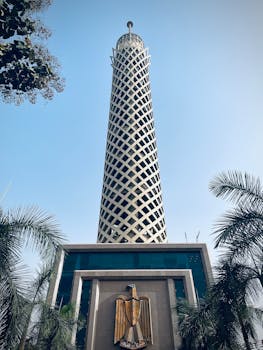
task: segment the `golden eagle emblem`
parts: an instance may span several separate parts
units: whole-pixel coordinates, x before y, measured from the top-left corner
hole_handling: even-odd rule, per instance
[[[123,349],[141,349],[146,348],[147,344],[152,343],[151,315],[150,310],[150,302],[149,298],[144,296],[138,297],[135,284],[131,284],[126,287],[131,291],[131,296],[129,297],[121,295],[116,299],[115,329],[114,336],[114,344],[120,342],[120,347]]]

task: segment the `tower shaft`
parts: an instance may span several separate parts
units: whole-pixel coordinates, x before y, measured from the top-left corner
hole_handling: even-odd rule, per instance
[[[112,86],[105,163],[98,235],[97,243],[151,243],[166,242],[166,233],[161,189],[153,115],[149,73],[150,58],[142,40],[138,35],[130,32],[132,22],[128,22],[129,26],[129,33],[122,36],[118,41],[115,49],[113,49],[112,63],[113,71]]]

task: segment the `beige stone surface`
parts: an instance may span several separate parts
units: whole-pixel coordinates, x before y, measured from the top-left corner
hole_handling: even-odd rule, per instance
[[[150,298],[151,304],[153,335],[153,344],[147,346],[147,349],[156,350],[164,349],[167,350],[174,350],[173,342],[172,325],[170,313],[170,309],[168,291],[168,285],[166,280],[150,280],[144,281],[140,280],[128,279],[127,280],[115,281],[110,280],[108,281],[100,281],[100,286],[99,305],[97,315],[97,321],[95,327],[95,339],[94,350],[114,350],[119,349],[119,346],[113,344],[114,330],[115,304],[115,300],[120,294],[129,295],[129,293],[126,289],[127,284],[135,283],[137,288],[138,296],[146,296]]]

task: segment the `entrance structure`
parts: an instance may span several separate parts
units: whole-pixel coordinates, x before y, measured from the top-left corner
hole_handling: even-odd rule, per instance
[[[169,350],[180,349],[180,340],[177,330],[176,302],[180,297],[194,304],[198,298],[203,297],[211,277],[211,269],[206,244],[167,244],[160,180],[152,107],[149,73],[149,56],[142,40],[138,35],[131,33],[132,23],[128,22],[129,32],[120,37],[112,56],[113,77],[101,205],[97,244],[87,245],[65,245],[63,251],[57,256],[56,275],[50,285],[47,301],[56,308],[69,303],[75,304],[75,320],[81,317],[85,319],[85,326],[82,330],[72,329],[72,344],[77,343],[78,349],[93,350],[143,349],[156,350],[164,349]]]

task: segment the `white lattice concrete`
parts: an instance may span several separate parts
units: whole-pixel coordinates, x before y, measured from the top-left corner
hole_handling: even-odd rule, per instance
[[[156,139],[154,127],[149,72],[150,58],[142,40],[139,36],[130,32],[131,22],[130,23],[129,33],[122,36],[118,41],[112,57],[113,77],[106,151],[104,174],[98,237],[97,242],[104,243],[153,243],[166,242],[166,233],[158,163]]]

